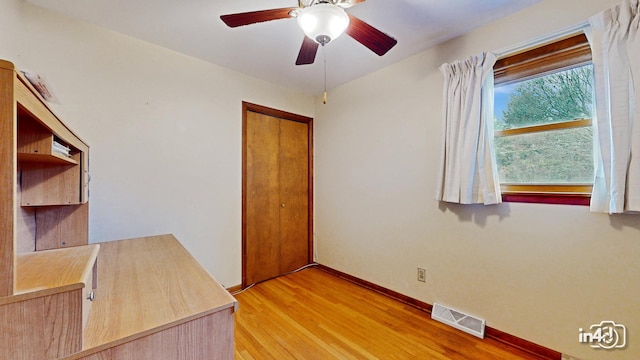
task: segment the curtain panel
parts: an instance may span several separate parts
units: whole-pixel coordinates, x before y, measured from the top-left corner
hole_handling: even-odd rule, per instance
[[[625,0],[620,4],[590,18],[591,29],[587,33],[592,48],[595,88],[594,151],[595,159],[595,176],[591,204],[591,211],[596,212],[615,213],[636,212],[640,211],[640,108],[637,104],[636,89],[640,89],[640,41],[638,37],[638,29],[640,25],[639,0]]]
[[[496,204],[502,202],[493,143],[493,67],[497,58],[494,53],[484,53],[465,60],[443,65],[439,68],[444,75],[442,148],[436,196],[436,200],[464,204]]]

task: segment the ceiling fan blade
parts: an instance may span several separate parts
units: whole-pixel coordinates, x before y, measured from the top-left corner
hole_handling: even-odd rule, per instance
[[[381,57],[397,44],[397,40],[375,28],[365,22],[350,14],[348,14],[350,20],[350,24],[345,32],[354,39],[371,50]]]
[[[365,1],[366,0],[344,0],[338,4],[341,7],[345,8],[349,8]]]
[[[230,27],[235,27],[253,24],[256,23],[274,20],[289,18],[291,17],[290,12],[297,9],[295,6],[290,8],[282,8],[241,13],[224,15],[220,16],[221,20]]]
[[[305,65],[314,63],[318,48],[320,45],[306,36],[305,36],[300,50],[296,61],[296,65]]]

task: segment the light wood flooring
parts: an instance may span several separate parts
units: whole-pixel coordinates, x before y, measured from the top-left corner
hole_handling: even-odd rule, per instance
[[[536,359],[536,357],[490,339],[482,340],[432,320],[427,313],[334,276],[316,268],[309,268],[299,272],[267,281],[236,295],[240,307],[236,314],[235,343],[235,360],[266,359],[443,359]]]

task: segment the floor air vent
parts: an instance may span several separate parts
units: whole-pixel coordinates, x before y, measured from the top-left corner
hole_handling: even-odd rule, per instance
[[[479,319],[444,306],[439,304],[435,303],[432,310],[432,319],[436,320],[451,326],[480,338],[484,338],[485,320]]]

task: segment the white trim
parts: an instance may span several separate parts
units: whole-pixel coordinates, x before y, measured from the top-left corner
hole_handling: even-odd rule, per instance
[[[537,39],[530,40],[495,51],[493,52],[500,58],[520,52],[527,49],[535,47],[542,44],[551,42],[554,40],[583,32],[590,26],[589,21],[584,21],[584,22],[568,27],[559,31],[536,38]]]

